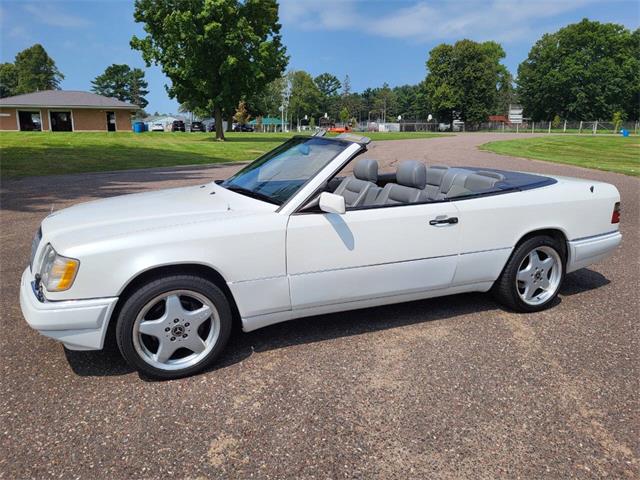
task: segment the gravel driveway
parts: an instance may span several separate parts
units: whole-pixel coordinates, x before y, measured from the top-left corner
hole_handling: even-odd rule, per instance
[[[177,381],[149,382],[130,370],[115,352],[66,352],[61,345],[30,330],[22,318],[18,302],[19,277],[28,259],[30,240],[41,219],[50,211],[94,198],[199,182],[227,176],[239,166],[162,169],[7,180],[2,184],[0,346],[2,369],[0,386],[0,478],[228,478],[568,478],[639,478],[639,449],[639,258],[640,180],[628,176],[478,152],[475,146],[491,140],[513,138],[507,134],[467,134],[423,140],[391,141],[373,144],[368,155],[391,168],[398,159],[415,158],[431,163],[487,166],[590,178],[615,183],[623,197],[623,246],[613,259],[568,275],[556,308],[538,314],[520,315],[504,311],[487,295],[469,294],[309,318],[234,336],[220,364],[203,374]]]

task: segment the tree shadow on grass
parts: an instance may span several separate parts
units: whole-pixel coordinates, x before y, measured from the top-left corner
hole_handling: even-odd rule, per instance
[[[48,213],[52,208],[57,209],[69,206],[75,203],[173,186],[206,183],[227,177],[242,167],[246,162],[218,163],[220,159],[205,156],[187,157],[180,158],[185,163],[190,163],[185,166],[155,168],[45,176],[35,176],[16,179],[4,179],[0,187],[0,203],[2,210],[20,212],[37,212]],[[203,165],[193,165],[199,162]]]

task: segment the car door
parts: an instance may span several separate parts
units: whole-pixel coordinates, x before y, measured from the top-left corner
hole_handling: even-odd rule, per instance
[[[390,206],[348,211],[344,214],[324,213],[298,213],[290,216],[287,229],[287,271],[293,310],[372,299],[419,293],[449,287],[455,273],[460,241],[456,207],[448,202]]]

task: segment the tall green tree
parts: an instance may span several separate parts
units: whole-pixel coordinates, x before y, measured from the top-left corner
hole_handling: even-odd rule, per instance
[[[289,101],[289,113],[292,119],[298,121],[306,115],[311,116],[317,116],[321,105],[322,95],[311,75],[305,71],[299,70],[300,71],[289,72],[288,76],[291,86],[291,95]]]
[[[455,117],[470,123],[479,123],[486,120],[488,115],[496,111],[498,100],[498,89],[506,70],[500,62],[506,54],[500,45],[492,41],[480,43],[465,39],[457,42],[453,45],[441,44],[431,50],[426,64],[428,73],[424,83],[425,92],[437,118],[451,123]]]
[[[53,59],[47,53],[41,44],[36,44],[18,53],[15,58],[13,70],[15,86],[12,94],[14,95],[35,92],[33,91],[51,90],[60,88],[60,82],[65,76],[58,70]],[[6,69],[6,73],[11,74],[10,69]]]
[[[552,34],[545,34],[534,44],[527,58],[518,68],[518,91],[526,114],[536,120],[550,120],[557,114],[564,118],[596,120],[610,120],[615,111],[623,111],[630,119],[638,119],[640,104],[640,28],[632,32],[621,25],[584,19],[578,23],[569,25]]]
[[[329,73],[323,73],[314,78],[314,81],[320,91],[324,96],[329,97],[337,94],[341,87],[341,83],[336,76]]]
[[[14,63],[2,63],[0,66],[0,98],[11,96],[15,94],[17,83],[17,75]]]
[[[232,112],[243,97],[250,98],[267,84],[281,75],[288,61],[285,48],[282,44],[278,19],[278,3],[274,0],[185,0],[178,2],[174,0],[136,0],[134,14],[135,22],[143,23],[146,34],[144,38],[132,37],[131,47],[141,51],[147,66],[152,63],[159,64],[172,83],[167,88],[169,95],[181,103],[185,102],[212,110],[216,121],[216,139],[224,139],[222,124],[223,111]]]
[[[142,109],[148,105],[148,101],[144,97],[150,92],[147,90],[148,84],[144,78],[144,70],[137,68],[131,69],[127,64],[113,64],[105,69],[104,73],[96,77],[92,82],[92,91],[98,94],[119,99],[140,106]]]

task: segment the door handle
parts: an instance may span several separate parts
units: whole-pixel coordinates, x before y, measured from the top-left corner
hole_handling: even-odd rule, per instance
[[[458,218],[456,217],[452,217],[440,216],[433,219],[428,222],[432,226],[439,226],[457,224],[458,222]]]

